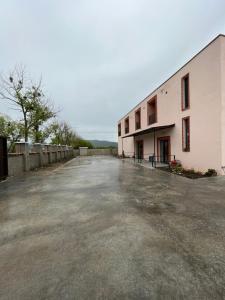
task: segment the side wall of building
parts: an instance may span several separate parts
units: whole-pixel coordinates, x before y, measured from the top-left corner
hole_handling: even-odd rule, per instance
[[[164,132],[157,132],[157,137],[167,135],[171,137],[171,154],[176,155],[176,158],[180,160],[185,168],[193,168],[200,171],[205,171],[209,168],[214,168],[221,174],[221,84],[221,39],[225,40],[225,37],[217,38],[217,39],[208,46],[166,82],[139,104],[120,121],[122,129],[122,136],[125,136],[124,129],[124,119],[129,115],[130,125],[130,129],[129,134],[135,132],[135,111],[140,108],[141,110],[141,130],[157,126],[167,125],[175,123],[175,127]],[[190,95],[190,108],[184,111],[181,108],[181,78],[189,73]],[[190,152],[183,152],[182,145],[182,118],[190,116]],[[157,94],[157,122],[149,127],[147,123],[147,102]],[[144,153],[153,153],[153,139],[149,135],[145,135],[137,139],[143,138],[144,142]],[[126,137],[123,141],[123,148],[126,153]],[[129,143],[129,149],[135,147]],[[121,144],[119,139],[119,149],[122,149]]]
[[[222,167],[224,175],[225,173],[225,38],[221,38],[220,41],[221,39],[221,98],[222,102],[221,107],[221,125],[222,141],[222,145],[221,149],[222,155]]]

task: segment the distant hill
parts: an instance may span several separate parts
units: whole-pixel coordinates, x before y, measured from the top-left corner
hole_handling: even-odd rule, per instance
[[[89,140],[89,141],[93,146],[95,148],[107,148],[109,147],[116,148],[118,147],[118,143],[116,142],[107,141],[103,140]]]

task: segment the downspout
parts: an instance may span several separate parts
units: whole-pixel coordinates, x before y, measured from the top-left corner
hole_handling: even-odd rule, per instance
[[[124,158],[124,154],[123,145],[123,137],[122,139],[122,158]]]

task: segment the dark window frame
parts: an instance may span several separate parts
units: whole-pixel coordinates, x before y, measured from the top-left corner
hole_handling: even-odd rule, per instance
[[[135,130],[137,130],[141,129],[141,108],[140,108],[136,110],[135,113]],[[139,126],[137,126],[137,116],[139,113]]]
[[[157,95],[156,95],[150,99],[147,103],[147,123],[149,127],[151,125],[158,122],[157,106]],[[152,105],[153,101],[155,104],[155,113],[154,111],[155,118],[154,122],[150,122],[150,119],[149,106]]]
[[[189,73],[182,77],[181,82],[181,107],[182,111],[184,111],[190,108],[190,78]],[[188,86],[186,86],[186,82],[188,82]],[[189,81],[186,81],[187,80]]]
[[[128,134],[129,132],[129,117],[128,117],[126,118],[125,118],[124,122],[125,134]]]
[[[182,148],[183,152],[190,152],[190,118],[189,116],[187,117],[182,118]],[[186,132],[185,127],[186,125],[186,128],[188,132]],[[187,126],[188,123],[188,128]]]
[[[118,135],[120,138],[121,134],[121,123],[119,123],[118,126]]]

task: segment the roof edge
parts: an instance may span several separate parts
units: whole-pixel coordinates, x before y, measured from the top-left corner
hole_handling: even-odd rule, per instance
[[[222,37],[224,37],[225,39],[225,34],[219,34],[205,46],[183,65],[174,73],[167,79],[161,84],[157,87],[149,94],[135,106],[131,109],[123,116],[118,120],[118,123],[127,116],[128,116],[128,114],[136,108],[143,102],[151,95],[155,92],[162,86],[172,78],[188,64],[193,60],[206,49],[219,38]]]

